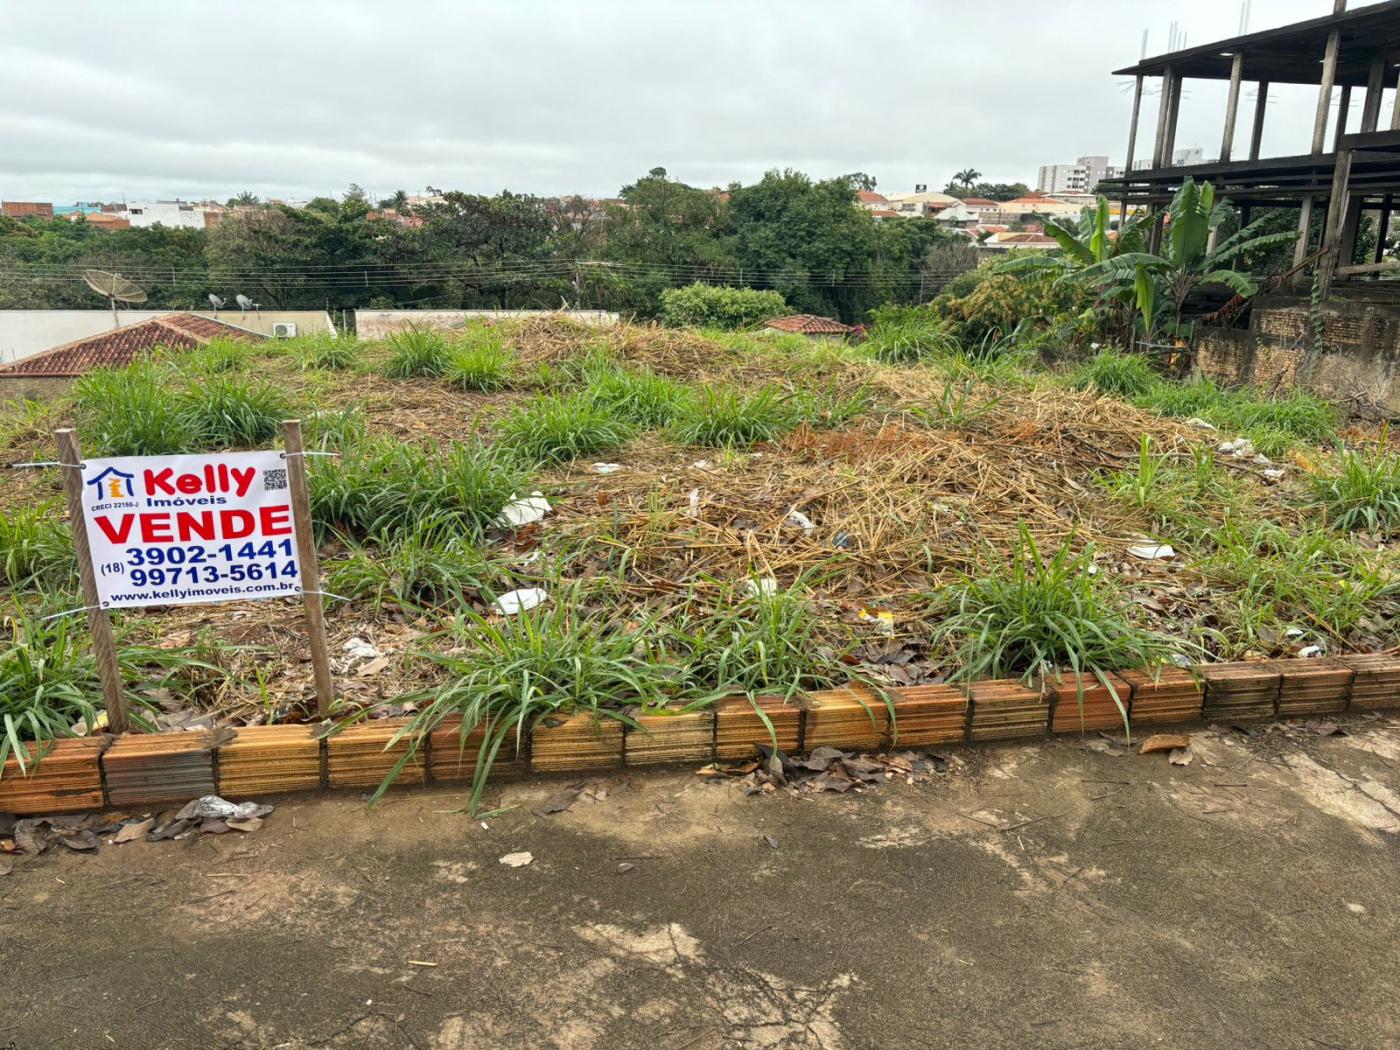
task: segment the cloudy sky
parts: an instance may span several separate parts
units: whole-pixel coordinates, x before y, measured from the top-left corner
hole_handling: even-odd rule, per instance
[[[1129,86],[1108,73],[1136,61],[1147,28],[1150,55],[1166,50],[1168,27],[1178,21],[1191,45],[1234,35],[1240,17],[1238,0],[919,0],[690,2],[686,0],[400,0],[396,3],[132,0],[113,6],[46,0],[10,0],[0,38],[0,199],[226,198],[241,190],[288,198],[340,193],[353,181],[379,196],[427,187],[609,195],[654,165],[698,186],[753,180],[770,167],[795,167],[819,176],[866,170],[889,192],[924,182],[940,189],[954,171],[971,165],[993,180],[1035,182],[1038,165],[1101,152],[1122,161],[1131,101]],[[1176,145],[1219,151],[1224,85],[1189,83]],[[1271,104],[1266,152],[1305,152],[1317,89],[1293,88]],[[1327,14],[1333,0],[1253,0],[1251,29]]]

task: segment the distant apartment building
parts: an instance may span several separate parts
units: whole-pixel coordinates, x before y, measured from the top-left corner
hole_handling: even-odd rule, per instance
[[[0,203],[0,215],[10,218],[19,219],[29,217],[52,218],[54,214],[54,207],[52,203],[46,202],[27,202],[5,201]]]
[[[202,205],[191,202],[177,200],[173,201],[144,201],[130,202],[118,207],[116,214],[127,219],[132,227],[142,228],[160,225],[170,228],[192,228],[201,229],[206,226],[205,211]]]
[[[1123,168],[1110,165],[1108,157],[1103,155],[1088,155],[1079,157],[1073,164],[1042,165],[1039,170],[1037,190],[1043,194],[1092,192],[1103,179],[1120,177],[1123,173]]]

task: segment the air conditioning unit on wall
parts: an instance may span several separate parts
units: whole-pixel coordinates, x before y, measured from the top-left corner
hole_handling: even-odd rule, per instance
[[[294,338],[297,334],[297,327],[296,323],[290,322],[277,322],[273,324],[273,329],[272,333],[274,338]]]

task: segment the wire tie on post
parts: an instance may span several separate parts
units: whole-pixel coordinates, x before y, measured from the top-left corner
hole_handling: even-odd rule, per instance
[[[348,597],[321,590],[303,590],[299,592],[303,595],[313,595],[327,597],[347,602],[353,600]]]
[[[291,457],[321,456],[326,457],[340,457],[341,453],[337,452],[307,450],[307,451],[289,453],[284,451],[279,453],[280,457],[284,459]]]
[[[8,464],[12,469],[27,468],[64,467],[82,469],[86,469],[87,463],[82,463],[72,464],[59,461],[38,461],[34,462],[25,462]]]
[[[51,620],[89,611],[93,611],[101,608],[101,606],[83,606],[47,616],[41,618],[41,622],[45,622]]]

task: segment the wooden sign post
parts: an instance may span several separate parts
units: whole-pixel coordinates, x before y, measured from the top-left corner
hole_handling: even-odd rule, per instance
[[[298,553],[298,560],[315,684],[318,717],[327,717],[333,696],[333,683],[320,585],[318,560],[310,504],[305,457],[300,420],[285,420],[283,424],[284,442]]]
[[[101,606],[88,538],[83,501],[84,483],[81,470],[82,456],[76,432],[71,429],[62,429],[55,432],[59,458],[64,474],[64,486],[73,533],[75,551],[93,639],[93,645],[107,713],[109,730],[114,733],[124,733],[130,728],[111,620],[107,610]]]

